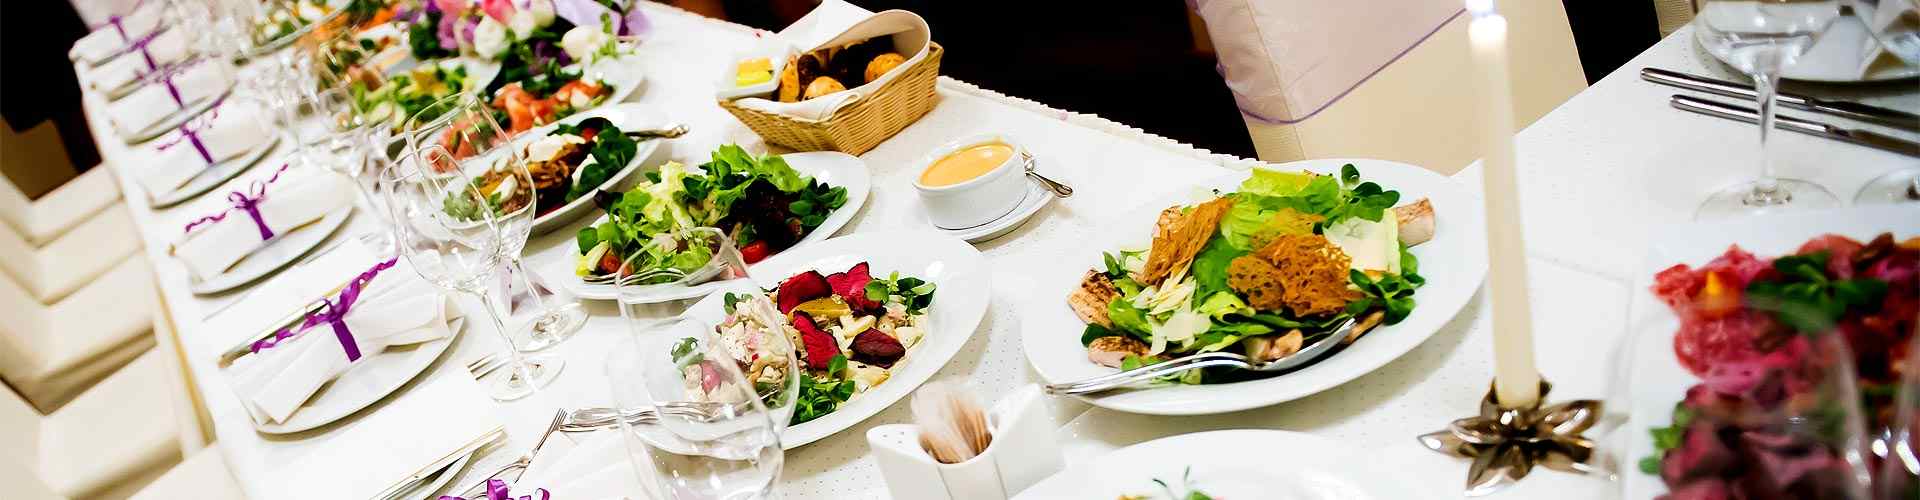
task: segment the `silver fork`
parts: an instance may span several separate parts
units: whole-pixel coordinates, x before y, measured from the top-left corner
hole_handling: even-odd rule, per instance
[[[1255,362],[1240,354],[1220,351],[1198,354],[1155,364],[1072,382],[1044,385],[1043,389],[1047,394],[1081,396],[1127,387],[1140,382],[1198,369],[1213,367],[1229,367],[1258,372],[1273,372],[1299,367],[1319,358],[1340,343],[1354,325],[1354,319],[1346,319],[1332,328],[1330,333],[1295,353],[1273,360],[1262,362]]]
[[[518,469],[524,471],[538,454],[550,436],[559,430],[568,413],[565,409],[556,410],[549,427],[543,432],[533,448],[520,458],[496,470],[465,491],[460,496],[466,498],[475,498],[484,491],[488,481],[498,478],[502,474],[508,471]]]
[[[703,420],[715,417],[717,412],[725,409],[727,403],[669,402],[654,408],[645,408],[621,409],[601,407],[579,409],[568,413],[566,420],[558,430],[564,433],[591,432],[616,426],[622,419],[629,425],[650,425],[658,423],[662,410],[671,415],[690,417]]]
[[[668,277],[677,280],[687,277],[688,273],[676,268],[660,268],[640,272],[626,276],[620,276],[616,273],[607,275],[582,277],[582,282],[597,284],[615,282],[624,279],[629,280],[642,281],[660,277]]]

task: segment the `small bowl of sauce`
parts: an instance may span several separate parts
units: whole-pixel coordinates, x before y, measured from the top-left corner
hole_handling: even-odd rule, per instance
[[[918,162],[920,172],[914,184],[934,225],[944,229],[965,229],[990,223],[1011,212],[1029,191],[1020,162],[1023,150],[1016,142],[1001,134],[981,134],[963,138],[935,148]]]

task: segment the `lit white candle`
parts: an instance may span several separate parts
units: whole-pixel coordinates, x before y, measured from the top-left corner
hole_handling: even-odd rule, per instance
[[[1483,180],[1489,248],[1489,282],[1494,333],[1495,379],[1496,394],[1502,406],[1508,408],[1530,407],[1537,402],[1540,376],[1535,365],[1527,284],[1526,255],[1519,215],[1520,209],[1515,176],[1512,112],[1507,54],[1507,24],[1505,19],[1493,11],[1491,0],[1467,0],[1467,8],[1474,15],[1468,30],[1478,75],[1485,127],[1481,137]]]

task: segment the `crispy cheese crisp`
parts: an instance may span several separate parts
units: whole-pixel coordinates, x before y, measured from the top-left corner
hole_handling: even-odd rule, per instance
[[[1247,296],[1249,305],[1258,310],[1276,310],[1284,307],[1298,316],[1311,316],[1339,312],[1358,294],[1348,287],[1348,272],[1351,259],[1322,235],[1305,235],[1279,235],[1259,250],[1235,259],[1229,265],[1228,273],[1229,287]]]
[[[1173,274],[1186,268],[1213,235],[1220,221],[1231,207],[1233,202],[1230,198],[1217,198],[1211,201],[1198,205],[1171,225],[1172,231],[1159,232],[1153,242],[1142,275],[1142,282],[1151,285],[1157,285]]]

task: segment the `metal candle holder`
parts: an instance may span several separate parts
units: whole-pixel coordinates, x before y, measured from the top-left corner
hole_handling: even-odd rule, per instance
[[[1467,476],[1466,491],[1467,496],[1482,496],[1499,490],[1525,477],[1537,465],[1566,472],[1587,473],[1595,470],[1591,463],[1594,458],[1595,443],[1581,435],[1596,423],[1601,416],[1602,402],[1595,400],[1575,400],[1543,407],[1537,402],[1529,408],[1501,408],[1495,390],[1491,386],[1480,404],[1479,415],[1453,421],[1446,429],[1419,436],[1420,442],[1430,450],[1472,460]],[[1544,401],[1552,385],[1541,380],[1538,400]]]

